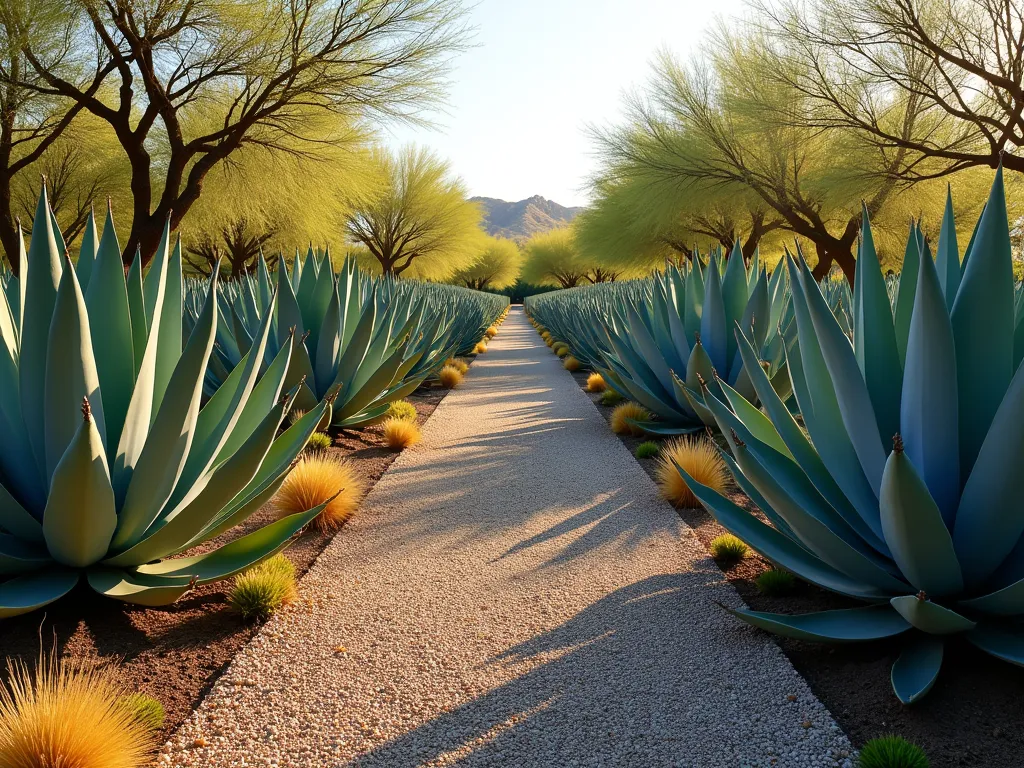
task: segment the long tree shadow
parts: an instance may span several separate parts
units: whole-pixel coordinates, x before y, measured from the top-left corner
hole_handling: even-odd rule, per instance
[[[559,626],[511,648],[487,662],[485,666],[525,665],[525,671],[514,679],[354,759],[353,766],[405,768],[430,764],[444,756],[457,765],[561,766],[576,765],[677,766],[689,752],[688,742],[695,739],[720,740],[723,756],[749,736],[741,718],[716,719],[729,712],[730,686],[707,690],[701,660],[681,627],[694,618],[692,600],[709,600],[715,589],[704,589],[702,599],[694,591],[717,580],[715,574],[692,571],[651,577],[619,589],[594,603]],[[698,763],[702,766],[726,766],[724,762]],[[695,613],[719,610],[711,605]]]

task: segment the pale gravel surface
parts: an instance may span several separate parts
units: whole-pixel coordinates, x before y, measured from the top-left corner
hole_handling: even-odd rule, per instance
[[[159,765],[190,766],[538,766],[684,766],[695,768],[848,766],[849,742],[772,640],[735,620],[714,603],[742,604],[676,512],[658,498],[657,489],[516,308],[461,387],[443,401],[426,426],[423,443],[399,457],[367,497],[361,515],[335,538],[300,584],[304,602],[275,619],[242,651],[196,712],[163,748]]]

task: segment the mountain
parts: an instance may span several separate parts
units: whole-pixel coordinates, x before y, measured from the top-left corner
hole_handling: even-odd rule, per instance
[[[485,230],[490,234],[519,241],[524,241],[534,234],[547,231],[565,225],[584,209],[580,207],[566,207],[538,195],[515,202],[485,197],[474,197],[470,199],[480,204],[483,210]]]

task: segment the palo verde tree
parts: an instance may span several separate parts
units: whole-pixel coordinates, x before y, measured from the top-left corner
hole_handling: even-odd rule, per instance
[[[478,290],[497,289],[507,288],[515,284],[521,272],[525,255],[517,243],[506,238],[487,236],[474,263],[460,270],[452,277],[451,282]]]
[[[556,285],[562,288],[570,288],[587,283],[612,282],[622,276],[622,269],[597,259],[582,250],[574,227],[569,225],[533,235],[524,246],[526,256],[522,271],[522,277],[526,282],[536,285]]]
[[[204,193],[181,223],[186,262],[195,270],[207,275],[219,260],[226,274],[235,276],[255,270],[260,252],[269,258],[293,251],[298,246],[336,242],[338,225],[348,212],[345,201],[369,194],[377,188],[366,132],[333,114],[311,109],[309,135],[318,135],[321,148],[315,155],[304,151],[280,151],[249,144],[210,171],[204,184]],[[315,122],[324,124],[318,130]]]
[[[52,134],[70,113],[86,110],[110,125],[130,163],[133,222],[123,253],[129,258],[139,246],[146,262],[154,251],[168,216],[175,227],[199,199],[208,173],[247,144],[294,153],[296,143],[307,142],[305,152],[316,153],[321,145],[306,133],[310,110],[325,110],[348,117],[407,118],[437,99],[451,53],[462,48],[466,38],[461,0],[140,0],[14,0],[4,3],[0,20],[25,66],[3,71],[3,83],[61,105]],[[45,47],[33,33],[45,17],[47,34]],[[153,155],[156,146],[162,145],[159,163]]]
[[[646,179],[666,184],[693,184],[698,192],[715,188],[753,193],[764,213],[813,247],[817,257],[815,275],[824,276],[835,262],[852,280],[855,264],[854,251],[863,202],[873,218],[902,188],[892,175],[908,161],[904,152],[866,153],[856,137],[847,133],[815,131],[786,119],[799,94],[783,83],[766,83],[762,75],[764,45],[749,28],[736,32],[722,28],[716,33],[709,53],[684,66],[665,53],[658,58],[648,95],[635,97],[629,105],[630,126],[599,135],[602,153],[613,162],[630,166]],[[904,123],[909,133],[915,113],[911,104],[901,114],[892,113],[887,119]]]
[[[929,179],[972,167],[996,167],[1001,158],[1005,169],[1024,173],[1024,157],[1011,152],[1024,144],[1024,2],[1012,0],[784,0],[755,3],[755,13],[770,45],[766,47],[773,57],[762,76],[784,83],[800,95],[790,119],[812,130],[842,129],[856,132],[875,153],[905,152],[909,161],[878,169],[903,180]],[[891,120],[892,113],[906,114],[911,103],[914,118],[908,131],[905,120]]]
[[[463,181],[453,174],[449,163],[425,149],[408,146],[394,153],[380,148],[374,152],[374,162],[380,187],[375,193],[348,200],[352,211],[347,223],[347,233],[351,241],[366,248],[377,261],[383,273],[431,280],[446,280],[463,268],[470,266],[479,255],[484,234],[480,226],[481,213],[478,206],[468,200],[468,193]]]

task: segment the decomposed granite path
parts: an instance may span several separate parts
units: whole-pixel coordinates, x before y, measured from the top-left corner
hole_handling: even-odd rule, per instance
[[[300,584],[303,601],[265,625],[159,755],[160,766],[458,766],[813,767],[848,765],[849,741],[769,638],[743,626],[716,604],[740,605],[738,597],[672,508],[659,499],[656,488],[517,308],[459,388],[444,400],[426,425],[423,443],[401,455],[366,498],[360,515],[330,543]]]

